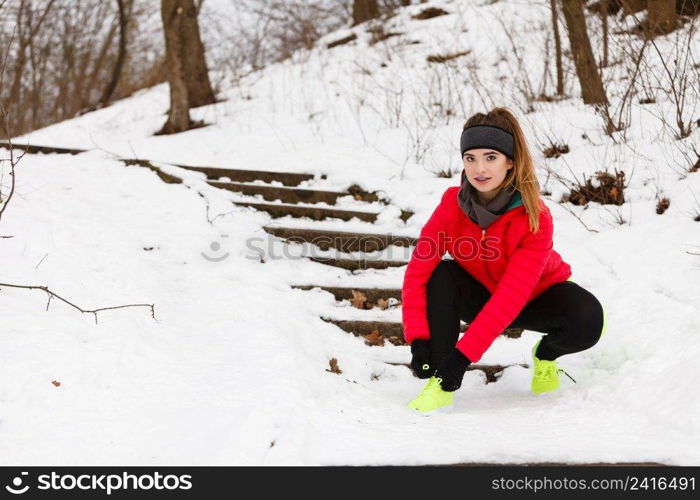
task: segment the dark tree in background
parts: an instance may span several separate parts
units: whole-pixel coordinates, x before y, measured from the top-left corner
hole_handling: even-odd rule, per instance
[[[647,7],[647,0],[620,0],[622,7],[623,13],[625,16],[634,14],[643,10]]]
[[[115,100],[131,95],[136,91],[165,81],[162,44],[154,40],[154,35],[160,36],[160,24],[148,23],[160,7],[160,3],[154,4],[145,0],[82,0],[73,2],[50,0],[0,0],[0,46],[3,50],[4,71],[0,72],[0,101],[6,109],[10,127],[15,135],[19,135],[108,105]]]
[[[377,0],[354,0],[353,5],[353,25],[354,25],[379,17],[380,14]]]
[[[189,108],[213,103],[215,100],[208,76],[202,43],[197,22],[197,11],[192,0],[162,0],[161,13],[165,38],[167,71],[170,90],[170,107],[167,121],[160,132],[166,134],[182,132],[194,126],[189,116]]]
[[[652,36],[667,34],[675,29],[676,11],[676,0],[648,0],[647,15],[645,26],[647,36],[654,37]]]
[[[608,17],[609,13],[609,4],[608,0],[600,0],[600,8],[599,12],[601,20],[601,26],[603,38],[603,52],[602,59],[600,63],[600,67],[603,68],[608,67],[608,57],[609,49],[608,51],[609,37]]]
[[[188,91],[189,107],[192,108],[216,102],[209,78],[207,68],[203,43],[202,44],[197,18],[198,10],[194,6],[192,0],[177,2],[185,7],[184,13],[185,17],[183,22],[181,36],[185,46],[184,57],[185,79]]]
[[[27,106],[20,99],[22,91],[22,81],[26,65],[32,63],[32,49],[37,48],[34,39],[41,30],[42,26],[52,9],[55,0],[51,0],[38,12],[32,9],[31,2],[20,0],[18,8],[15,29],[18,46],[13,67],[14,74],[7,98],[3,104],[12,116],[16,116],[13,127],[16,132],[20,133],[27,129],[35,128],[36,111],[32,107],[31,122],[28,127],[25,121],[25,113],[12,108]],[[28,101],[32,99],[37,102],[36,84],[30,91],[26,91]],[[33,84],[37,78],[32,78]]]
[[[110,80],[101,97],[97,105],[98,107],[103,106],[108,104],[115,90],[120,77],[126,56],[127,46],[127,26],[128,22],[127,7],[124,0],[116,0],[119,13],[119,24],[120,32],[118,54],[112,73]],[[129,0],[130,5],[133,0]]]
[[[167,120],[160,133],[167,134],[181,132],[189,129],[191,122],[189,114],[189,103],[187,86],[184,74],[184,41],[180,35],[184,18],[184,9],[178,0],[162,0],[161,11],[165,38],[166,52],[166,61],[170,94],[170,107]]]
[[[553,31],[555,47],[555,60],[557,84],[557,89],[556,91],[557,95],[562,96],[564,92],[563,70],[562,63],[562,58],[561,39],[559,31],[558,17],[557,4],[557,0],[550,0],[550,6],[551,10]]]
[[[565,18],[572,54],[581,88],[583,101],[587,104],[602,104],[607,102],[600,75],[593,54],[587,31],[583,9],[582,0],[562,0],[563,13]]]

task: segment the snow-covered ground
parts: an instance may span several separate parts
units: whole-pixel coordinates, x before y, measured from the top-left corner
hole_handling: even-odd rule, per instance
[[[518,92],[521,73],[499,19],[504,19],[535,84],[539,87],[549,2],[450,2],[426,3],[446,8],[453,14],[424,21],[410,20],[416,5],[392,18],[390,28],[404,33],[371,46],[361,26],[351,29],[360,36],[354,44],[305,52],[255,74],[223,93],[224,101],[191,112],[211,125],[174,136],[152,136],[162,126],[169,101],[166,85],[157,86],[98,111],[16,138],[15,142],[90,149],[82,155],[25,155],[17,168],[17,191],[0,224],[0,251],[2,283],[44,285],[85,309],[137,303],[155,304],[155,320],[144,306],[100,312],[97,320],[53,299],[47,312],[44,292],[0,287],[4,331],[0,338],[0,461],[3,465],[224,464],[407,464],[473,462],[655,462],[700,466],[700,406],[696,385],[700,372],[700,255],[700,173],[683,174],[684,153],[700,142],[699,130],[677,142],[654,115],[662,112],[673,124],[673,107],[660,92],[653,108],[633,105],[626,143],[616,144],[602,133],[600,119],[581,100],[572,74],[566,88],[576,96],[560,102],[534,103],[535,112],[525,114]],[[411,359],[408,347],[371,347],[319,317],[400,319],[400,310],[364,312],[335,302],[330,293],[292,289],[295,284],[401,287],[403,268],[357,274],[301,259],[261,228],[286,225],[417,235],[446,188],[459,184],[458,137],[465,119],[484,105],[508,105],[522,120],[538,162],[569,179],[604,168],[625,170],[629,182],[623,207],[559,205],[566,188],[540,168],[539,178],[555,221],[555,248],[572,267],[574,280],[598,296],[608,313],[608,333],[593,349],[561,358],[561,364],[578,382],[563,381],[563,391],[540,397],[530,395],[528,369],[509,367],[498,382],[485,385],[482,373],[468,371],[453,413],[426,418],[411,414],[404,406],[424,385],[404,367],[387,364]],[[118,162],[117,157],[147,158],[158,162],[311,173],[318,176],[302,185],[315,189],[342,190],[353,184],[381,192],[393,203],[366,205],[349,197],[339,200],[342,208],[382,212],[377,223],[282,220],[230,203],[237,195],[207,187],[201,174],[188,174],[183,184],[164,184],[151,170]],[[530,350],[541,334],[526,331],[520,340],[499,338],[480,361],[489,364],[529,363]],[[426,62],[426,55],[469,50],[463,67],[473,65],[482,89]],[[557,159],[543,159],[544,136],[568,144],[571,151]],[[655,213],[657,191],[672,203],[663,216]],[[438,117],[429,105],[436,100],[453,113]],[[326,372],[332,357],[337,358],[342,375]],[[401,209],[417,212],[406,224],[399,219]],[[325,37],[324,43],[349,34],[344,30]],[[625,86],[613,78],[610,93]],[[398,248],[391,258],[407,259]]]

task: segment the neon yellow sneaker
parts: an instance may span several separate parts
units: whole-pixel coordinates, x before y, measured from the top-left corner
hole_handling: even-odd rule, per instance
[[[533,374],[531,388],[533,394],[540,394],[550,392],[559,388],[560,384],[558,374],[559,370],[556,361],[542,360],[538,359],[535,355],[541,339],[535,345],[532,350],[533,362]]]
[[[602,330],[600,336],[601,339],[605,333],[607,329],[607,315],[605,310],[603,307],[603,325]]]
[[[408,404],[408,408],[415,410],[423,414],[431,413],[437,410],[447,410],[453,407],[453,402],[454,396],[453,392],[444,391],[441,386],[442,378],[432,376],[428,381],[419,395]]]

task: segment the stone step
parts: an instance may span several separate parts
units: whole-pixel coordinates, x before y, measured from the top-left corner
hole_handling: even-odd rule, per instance
[[[227,177],[235,182],[251,182],[257,180],[268,182],[278,181],[287,186],[296,186],[302,182],[314,179],[314,175],[306,173],[296,173],[269,171],[262,171],[200,166],[184,165],[166,162],[162,162],[191,171],[200,172],[205,174],[207,178],[215,181],[222,177]],[[129,159],[128,162],[151,168],[158,168],[150,160],[140,159]],[[327,175],[323,174],[320,179],[325,179]]]
[[[358,187],[353,185],[345,191],[340,192],[298,188],[290,188],[253,184],[247,184],[231,182],[226,182],[208,181],[209,184],[215,187],[251,196],[260,194],[266,201],[274,201],[278,200],[284,203],[312,203],[325,202],[333,206],[338,198],[346,196],[351,196],[355,199],[360,201],[373,202],[380,201],[376,194],[367,192]],[[382,202],[386,204],[388,202],[383,199]]]
[[[289,215],[293,217],[307,217],[316,220],[322,220],[330,218],[335,218],[348,221],[354,218],[367,222],[375,223],[378,213],[346,210],[317,207],[277,204],[273,204],[249,202],[232,202],[236,205],[249,207],[269,213],[274,218],[283,217]]]
[[[267,226],[262,229],[271,234],[291,242],[306,242],[314,245],[323,250],[334,248],[343,252],[366,252],[381,251],[391,245],[409,247],[415,244],[417,238],[380,233],[361,233],[336,231],[305,228],[294,228]]]
[[[272,186],[264,186],[240,184],[257,180],[268,182],[278,181],[286,186],[296,186],[305,180],[311,180],[315,178],[314,174],[268,171],[262,171],[213,167],[171,164],[181,168],[204,173],[214,186],[248,195],[261,194],[267,201],[274,201],[278,199],[285,203],[315,202],[324,201],[333,205],[338,197],[350,195],[357,200],[371,202],[378,201],[388,205],[389,200],[379,197],[376,193],[368,192],[356,185],[352,185],[344,192],[323,191],[319,190],[279,188]],[[88,151],[83,149],[23,144],[19,142],[12,142],[12,148],[18,150],[25,150],[31,154],[43,153],[70,154],[78,154]],[[128,165],[145,166],[155,171],[161,179],[168,183],[182,183],[180,178],[162,171],[149,160],[144,159],[122,158],[119,160]],[[358,219],[372,222],[376,221],[376,214],[370,214],[356,211]],[[414,213],[410,211],[401,210],[401,218],[405,223]],[[11,144],[6,141],[0,141],[0,148],[9,149]],[[227,177],[236,182],[216,182],[221,177]],[[353,217],[348,214],[339,214],[338,218],[345,216]],[[320,179],[326,179],[328,175],[322,174]],[[276,209],[272,209],[279,213],[283,213]],[[298,215],[290,214],[294,216],[308,216]]]
[[[484,373],[486,377],[486,384],[490,383],[497,382],[501,375],[504,369],[514,366],[518,366],[529,369],[531,367],[526,364],[498,365],[472,364],[468,366],[467,371],[480,371]],[[386,363],[388,364],[398,366],[405,366],[410,369],[410,364],[406,363]]]
[[[314,179],[314,174],[263,171],[243,170],[212,167],[198,167],[192,166],[176,165],[176,166],[190,170],[204,173],[209,179],[216,180],[222,177],[228,177],[234,182],[251,182],[256,180],[260,180],[264,182],[279,182],[286,186],[296,186],[305,181]],[[321,179],[327,178],[326,174],[322,174]]]
[[[354,298],[353,291],[361,293],[365,295],[367,302],[375,303],[381,299],[387,300],[391,297],[401,302],[402,289],[396,289],[369,288],[357,287],[339,287],[312,285],[294,285],[293,288],[304,290],[310,290],[315,288],[319,288],[333,294],[336,300],[349,300]]]
[[[311,203],[324,202],[334,206],[338,198],[350,195],[346,192],[341,192],[316,190],[297,188],[287,188],[272,186],[227,182],[207,181],[211,186],[250,196],[261,195],[266,201],[280,201],[284,203]]]
[[[49,154],[53,153],[58,154],[69,154],[73,155],[82,153],[87,150],[72,148],[65,148],[49,146],[29,145],[20,141],[12,141],[12,149],[25,151],[30,154],[36,154],[38,153]],[[0,141],[0,148],[10,149],[10,143],[5,141]]]
[[[181,178],[167,173],[163,171],[149,162],[150,161],[135,159],[120,159],[124,164],[128,166],[138,166],[145,167],[153,171],[163,182],[177,184],[182,182]]]
[[[408,261],[394,261],[365,259],[355,259],[328,257],[309,257],[312,261],[352,271],[358,271],[366,269],[387,269],[390,267],[401,267],[407,265]]]
[[[306,217],[316,220],[322,220],[330,218],[337,218],[348,221],[355,217],[362,221],[372,223],[376,222],[378,213],[329,208],[325,207],[296,206],[293,204],[306,202],[315,203],[324,201],[332,205],[338,197],[351,195],[356,199],[367,201],[377,201],[375,194],[364,192],[356,186],[352,186],[347,192],[334,192],[293,188],[277,188],[273,186],[265,186],[224,182],[208,181],[211,186],[220,187],[247,195],[261,194],[267,201],[274,201],[279,199],[283,202],[278,204],[261,203],[252,201],[236,201],[231,203],[241,206],[248,206],[268,213],[275,218],[283,217],[289,215],[293,217]],[[141,166],[151,169],[166,183],[182,183],[181,178],[165,172],[147,160],[137,159],[121,159],[125,164]],[[414,214],[410,211],[402,210],[400,218],[405,222]],[[213,170],[222,171],[226,169],[214,169],[207,167],[182,167],[200,171]],[[243,186],[240,191],[230,186]],[[237,171],[241,172],[257,172],[255,171]],[[287,205],[283,203],[292,203]]]
[[[403,335],[403,326],[401,322],[378,321],[348,320],[343,320],[321,317],[322,320],[332,323],[336,325],[345,331],[357,336],[364,336],[372,334],[373,331],[378,331],[380,336],[385,338],[396,345],[405,345],[405,341]],[[505,330],[501,335],[510,338],[520,338],[523,330],[519,328],[510,328]],[[460,324],[460,332],[464,332],[467,328],[467,324]]]

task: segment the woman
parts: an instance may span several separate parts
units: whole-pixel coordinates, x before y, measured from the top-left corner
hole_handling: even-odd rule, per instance
[[[476,362],[506,328],[521,328],[546,333],[533,348],[531,391],[538,395],[559,388],[557,359],[561,356],[585,350],[595,345],[605,330],[605,314],[600,302],[588,291],[570,280],[571,268],[552,247],[553,226],[551,214],[541,199],[532,157],[518,120],[506,108],[495,108],[487,114],[478,113],[465,122],[460,141],[463,164],[461,186],[448,188],[434,212],[423,228],[406,270],[402,290],[402,312],[405,340],[411,345],[413,371],[420,378],[430,378],[420,395],[408,404],[409,408],[424,413],[453,405],[453,392],[460,387],[467,367]],[[460,319],[468,323],[468,329],[458,342]],[[441,259],[447,250],[453,259]]]

